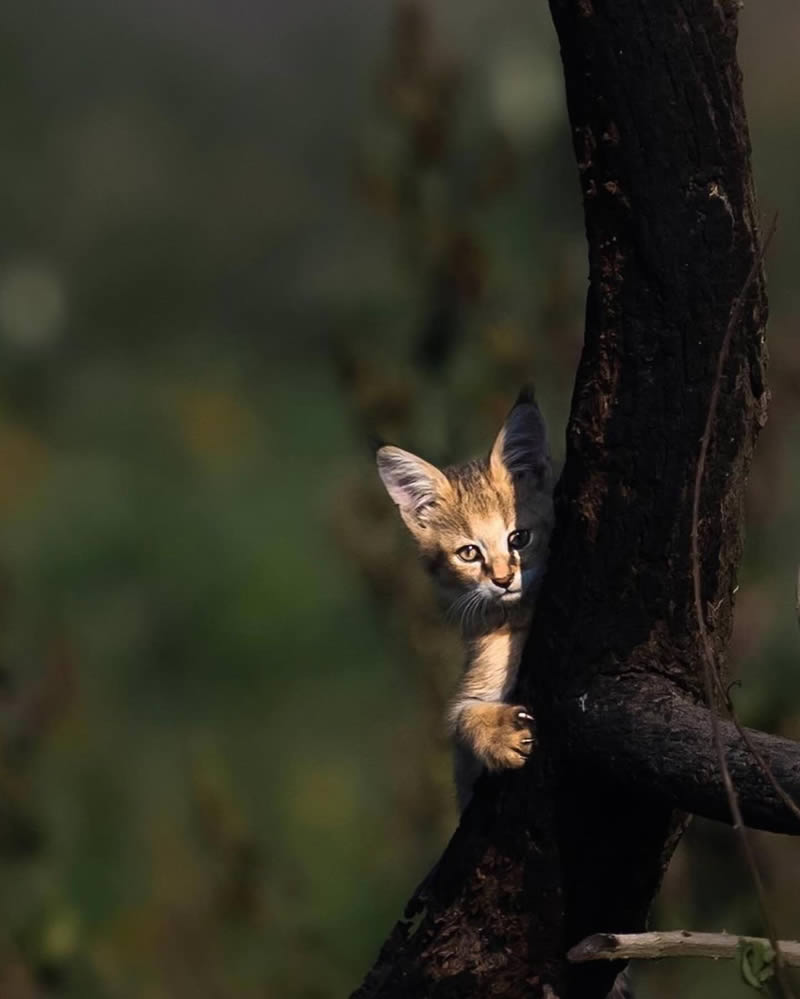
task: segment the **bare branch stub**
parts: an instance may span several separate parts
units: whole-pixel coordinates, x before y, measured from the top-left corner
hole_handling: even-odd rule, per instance
[[[569,951],[568,958],[574,962],[617,959],[621,957],[641,959],[659,959],[667,957],[693,957],[714,959],[732,959],[738,956],[740,943],[744,941],[762,945],[768,942],[764,938],[742,937],[725,933],[696,932],[679,930],[664,932],[655,931],[638,934],[596,934],[580,942]],[[776,946],[788,966],[800,966],[800,942],[779,940]]]

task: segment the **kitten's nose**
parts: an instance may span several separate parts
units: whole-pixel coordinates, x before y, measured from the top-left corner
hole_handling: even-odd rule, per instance
[[[514,575],[513,571],[511,571],[506,575],[501,577],[492,575],[492,582],[499,587],[506,589],[508,589],[513,581]]]

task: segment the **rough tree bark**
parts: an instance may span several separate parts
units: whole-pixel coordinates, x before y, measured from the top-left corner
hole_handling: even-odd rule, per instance
[[[689,811],[729,822],[706,706],[701,703],[702,663],[691,586],[690,541],[693,481],[719,353],[734,303],[761,251],[736,50],[736,1],[722,0],[550,0],[564,65],[568,108],[583,195],[590,266],[585,338],[567,435],[567,459],[557,493],[557,523],[550,562],[520,677],[520,696],[535,709],[539,730],[539,750],[524,771],[482,782],[442,860],[412,899],[356,997],[558,996],[562,999],[602,999],[620,965],[567,965],[566,949],[593,932],[639,932]],[[704,477],[699,526],[703,601],[716,654],[724,662],[742,542],[743,493],[754,442],[766,412],[764,331],[767,307],[760,267],[731,344]],[[731,725],[724,726],[724,738],[748,823],[799,834],[800,826],[762,777]],[[800,745],[758,734],[757,743],[789,791],[800,792]]]

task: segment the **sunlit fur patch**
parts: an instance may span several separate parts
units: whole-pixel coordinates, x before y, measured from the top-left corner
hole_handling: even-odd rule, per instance
[[[476,460],[443,470],[450,487],[429,510],[425,528],[415,532],[426,564],[457,618],[463,615],[462,623],[479,627],[482,614],[491,618],[485,624],[496,623],[497,609],[504,608],[503,615],[536,589],[544,565],[553,515],[549,482],[542,488],[542,477],[530,472],[511,476],[505,468],[494,466],[487,460]],[[512,531],[523,528],[531,530],[531,542],[520,552],[509,551],[508,538]],[[455,552],[465,544],[478,544],[484,557],[476,563],[464,563]],[[492,582],[493,572],[501,578],[513,572],[513,580],[506,593]]]
[[[553,517],[551,494],[551,471],[544,424],[538,408],[530,397],[521,397],[504,423],[488,456],[441,470],[413,454],[393,446],[382,446],[377,454],[378,471],[404,522],[417,540],[425,562],[454,616],[467,634],[476,634],[505,622],[513,625],[534,596],[542,576]],[[520,529],[531,532],[531,541],[519,551],[509,545],[509,536]],[[459,558],[458,551],[467,549],[467,557]],[[474,557],[478,548],[481,558]]]

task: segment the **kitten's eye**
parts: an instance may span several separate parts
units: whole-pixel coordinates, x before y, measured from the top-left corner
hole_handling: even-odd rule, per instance
[[[481,555],[480,549],[475,545],[465,545],[456,551],[457,556],[463,561],[470,563],[478,561],[480,559]]]
[[[526,547],[529,543],[531,539],[531,531],[527,529],[520,529],[512,532],[508,537],[508,546],[510,550],[520,550]]]

